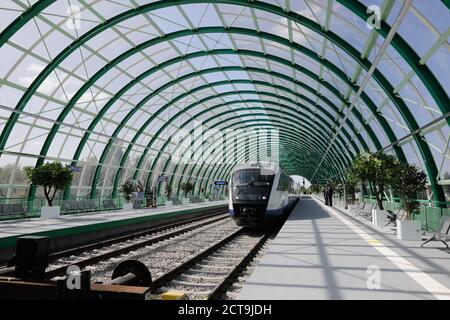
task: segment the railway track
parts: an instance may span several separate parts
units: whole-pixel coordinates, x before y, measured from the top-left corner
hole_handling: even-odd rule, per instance
[[[228,219],[227,211],[219,211],[206,216],[198,217],[134,233],[102,241],[96,243],[79,246],[65,250],[58,251],[50,254],[49,259],[50,264],[46,271],[46,277],[51,278],[65,274],[67,269],[71,265],[76,265],[81,268],[92,265],[98,262],[112,258],[137,249],[173,238],[211,224]],[[15,262],[14,257],[7,265],[0,268],[0,274],[7,274],[13,270]]]
[[[185,293],[188,299],[220,299],[228,289],[232,289],[232,285],[238,276],[251,261],[266,242],[270,235],[269,233],[249,231],[241,227],[237,227],[232,220],[218,217],[212,221],[198,223],[198,227],[173,237],[165,235],[153,237],[153,243],[147,242],[145,246],[140,245],[139,249],[134,248],[136,244],[116,249],[110,249],[114,253],[106,252],[108,256],[98,255],[53,269],[53,273],[65,271],[68,266],[74,264],[91,271],[92,281],[96,283],[111,283],[111,277],[118,263],[128,260],[138,260],[149,270],[153,279],[151,287],[153,293],[159,293],[167,291],[181,291]]]
[[[153,279],[157,278],[182,264],[193,256],[195,256],[200,252],[208,248],[213,244],[221,240],[229,235],[239,229],[231,219],[226,219],[209,224],[196,229],[173,238],[167,239],[118,256],[112,259],[106,260],[100,263],[91,265],[87,268],[91,271],[92,279],[97,282],[107,283],[117,264],[124,260],[137,260],[144,264],[150,271]]]
[[[91,282],[109,284],[114,277],[115,268],[123,261],[136,260],[141,263],[143,268],[149,271],[153,280],[151,287],[152,293],[159,293],[167,291],[181,291],[185,293],[188,299],[218,299],[224,296],[227,290],[236,290],[232,285],[257,254],[270,236],[270,233],[259,231],[250,231],[238,226],[221,211],[211,216],[194,219],[144,231],[125,236],[112,239],[93,245],[88,245],[54,253],[50,255],[51,262],[46,271],[46,278],[55,280],[65,275],[69,266],[77,265],[81,269],[90,270]],[[129,274],[125,276],[133,279],[133,275]]]
[[[152,285],[152,291],[157,294],[172,291],[177,291],[185,293],[188,299],[194,299],[211,300],[221,298],[228,289],[232,289],[232,285],[235,281],[238,275],[244,270],[266,242],[270,236],[270,233],[251,233],[242,228],[231,234],[178,266],[167,273],[155,279]]]

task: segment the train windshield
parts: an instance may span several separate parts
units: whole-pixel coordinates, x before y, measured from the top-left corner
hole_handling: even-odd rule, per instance
[[[270,194],[270,193],[274,178],[273,174],[269,175],[261,174],[261,169],[246,169],[237,171],[233,175],[232,181],[233,193],[233,198],[239,200],[267,200]]]

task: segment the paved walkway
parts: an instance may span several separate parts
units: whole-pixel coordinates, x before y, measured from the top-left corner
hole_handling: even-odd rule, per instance
[[[327,207],[318,201],[311,198],[304,199],[300,201],[238,296],[239,299],[263,300],[268,299],[450,299],[450,251],[442,249],[443,245],[438,242],[432,242],[425,248],[420,248],[420,241],[400,241],[393,235],[376,229],[367,223],[358,220],[333,208]]]

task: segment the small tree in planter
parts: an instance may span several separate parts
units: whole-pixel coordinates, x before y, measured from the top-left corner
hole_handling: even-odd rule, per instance
[[[387,221],[387,213],[384,209],[383,204],[383,198],[386,188],[392,186],[394,181],[395,173],[398,170],[399,162],[395,157],[379,152],[375,153],[362,153],[353,161],[351,170],[353,175],[360,181],[363,183],[368,183],[370,191],[375,197],[377,204],[377,209],[372,209],[372,223],[376,226],[383,226]]]
[[[171,198],[173,191],[172,186],[168,184],[166,184],[165,189],[165,195],[167,198],[166,202],[166,206],[169,207],[173,205]]]
[[[124,197],[127,203],[127,205],[124,205],[124,209],[128,209],[126,210],[133,208],[130,205],[131,196],[134,191],[134,187],[133,183],[129,180],[122,184],[122,185],[120,190]]]
[[[355,196],[358,191],[357,184],[358,184],[358,180],[354,173],[353,174],[352,170],[348,170],[346,175],[344,179],[345,181],[345,186],[346,200],[347,204],[349,204],[353,205],[355,201]]]
[[[358,180],[353,173],[351,169],[349,169],[346,173],[344,179],[343,185],[345,196],[345,208],[348,209],[349,213],[353,214],[356,207],[355,206],[355,201],[356,193],[358,190],[356,186],[357,186]]]
[[[182,189],[185,195],[186,200],[188,195],[194,188],[194,185],[190,182],[188,181],[186,182],[181,185],[181,189]]]
[[[342,200],[344,196],[344,184],[342,183],[332,183],[331,185],[332,187],[335,191],[335,193],[340,200]]]
[[[44,195],[47,201],[48,207],[41,207],[41,214],[42,218],[47,218],[59,216],[60,212],[60,207],[57,206],[53,207],[53,201],[56,195],[57,191],[62,190],[69,186],[72,183],[73,175],[72,171],[67,167],[63,166],[61,162],[54,162],[50,163],[46,163],[37,167],[25,167],[24,170],[26,176],[29,182],[33,185],[43,187]]]
[[[399,197],[400,201],[406,212],[406,219],[411,220],[413,213],[416,212],[419,207],[419,203],[417,200],[417,195],[421,192],[426,190],[427,179],[427,175],[423,171],[419,170],[416,166],[405,163],[401,163],[397,172],[396,172],[394,185],[393,186],[394,191]]]
[[[310,186],[310,191],[315,194],[319,194],[322,190],[322,186],[319,184],[315,183]]]
[[[376,199],[377,205],[380,210],[384,210],[382,201],[385,189],[393,184],[395,173],[398,168],[399,162],[395,157],[378,152],[379,153],[362,153],[353,161],[351,171],[353,176],[360,181],[364,183],[368,183],[370,190]]]
[[[395,181],[393,186],[394,192],[399,196],[400,201],[406,212],[406,220],[397,219],[397,235],[399,239],[406,240],[421,240],[421,232],[420,223],[417,221],[411,221],[413,213],[416,212],[419,207],[419,203],[416,199],[418,194],[426,190],[427,176],[424,172],[418,169],[413,165],[406,163],[401,163],[395,176]]]
[[[172,186],[167,184],[165,187],[165,194],[168,199],[170,199],[172,195],[173,191]]]

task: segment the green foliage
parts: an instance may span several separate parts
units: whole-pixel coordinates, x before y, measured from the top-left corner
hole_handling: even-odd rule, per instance
[[[368,183],[372,193],[375,197],[379,208],[383,211],[383,206],[382,202],[385,189],[390,186],[393,185],[396,171],[398,170],[399,162],[394,156],[389,155],[379,152],[375,153],[362,153],[353,161],[351,169],[352,175],[355,178],[364,183]]]
[[[427,175],[416,167],[407,163],[400,163],[396,172],[395,176],[395,180],[393,186],[394,191],[399,197],[400,201],[405,209],[407,213],[407,218],[410,219],[412,214],[418,209],[419,205],[418,201],[416,200],[419,193],[426,190],[427,179]]]
[[[344,184],[345,190],[346,202],[350,204],[354,204],[355,199],[355,195],[358,191],[357,185],[358,183],[358,179],[350,168],[344,177]]]
[[[307,188],[303,186],[300,186],[299,190],[298,190],[301,194],[305,194],[309,193],[310,190]]]
[[[194,185],[190,182],[188,181],[184,183],[181,185],[181,189],[184,191],[186,198],[188,194],[194,189]]]
[[[357,191],[358,193],[358,187],[357,189],[358,182],[359,182],[357,177],[350,167],[350,169],[347,172],[344,178],[345,182],[346,191],[348,194],[352,194],[354,196]]]
[[[131,200],[131,195],[134,191],[134,187],[133,183],[129,180],[122,185],[120,190],[127,202]]]
[[[322,192],[323,187],[319,184],[317,183],[313,183],[310,188],[311,193],[317,194]]]
[[[63,166],[61,162],[54,162],[52,163],[46,163],[38,167],[25,167],[24,172],[28,180],[32,185],[39,186],[43,187],[45,197],[49,206],[52,206],[53,200],[58,190],[62,190],[67,187],[71,184],[73,178],[73,174],[71,170],[67,167]]]
[[[331,185],[335,193],[339,199],[342,199],[344,196],[344,184],[342,183],[335,183]]]
[[[168,199],[170,199],[172,194],[173,190],[171,185],[167,184],[165,187],[165,194]]]

